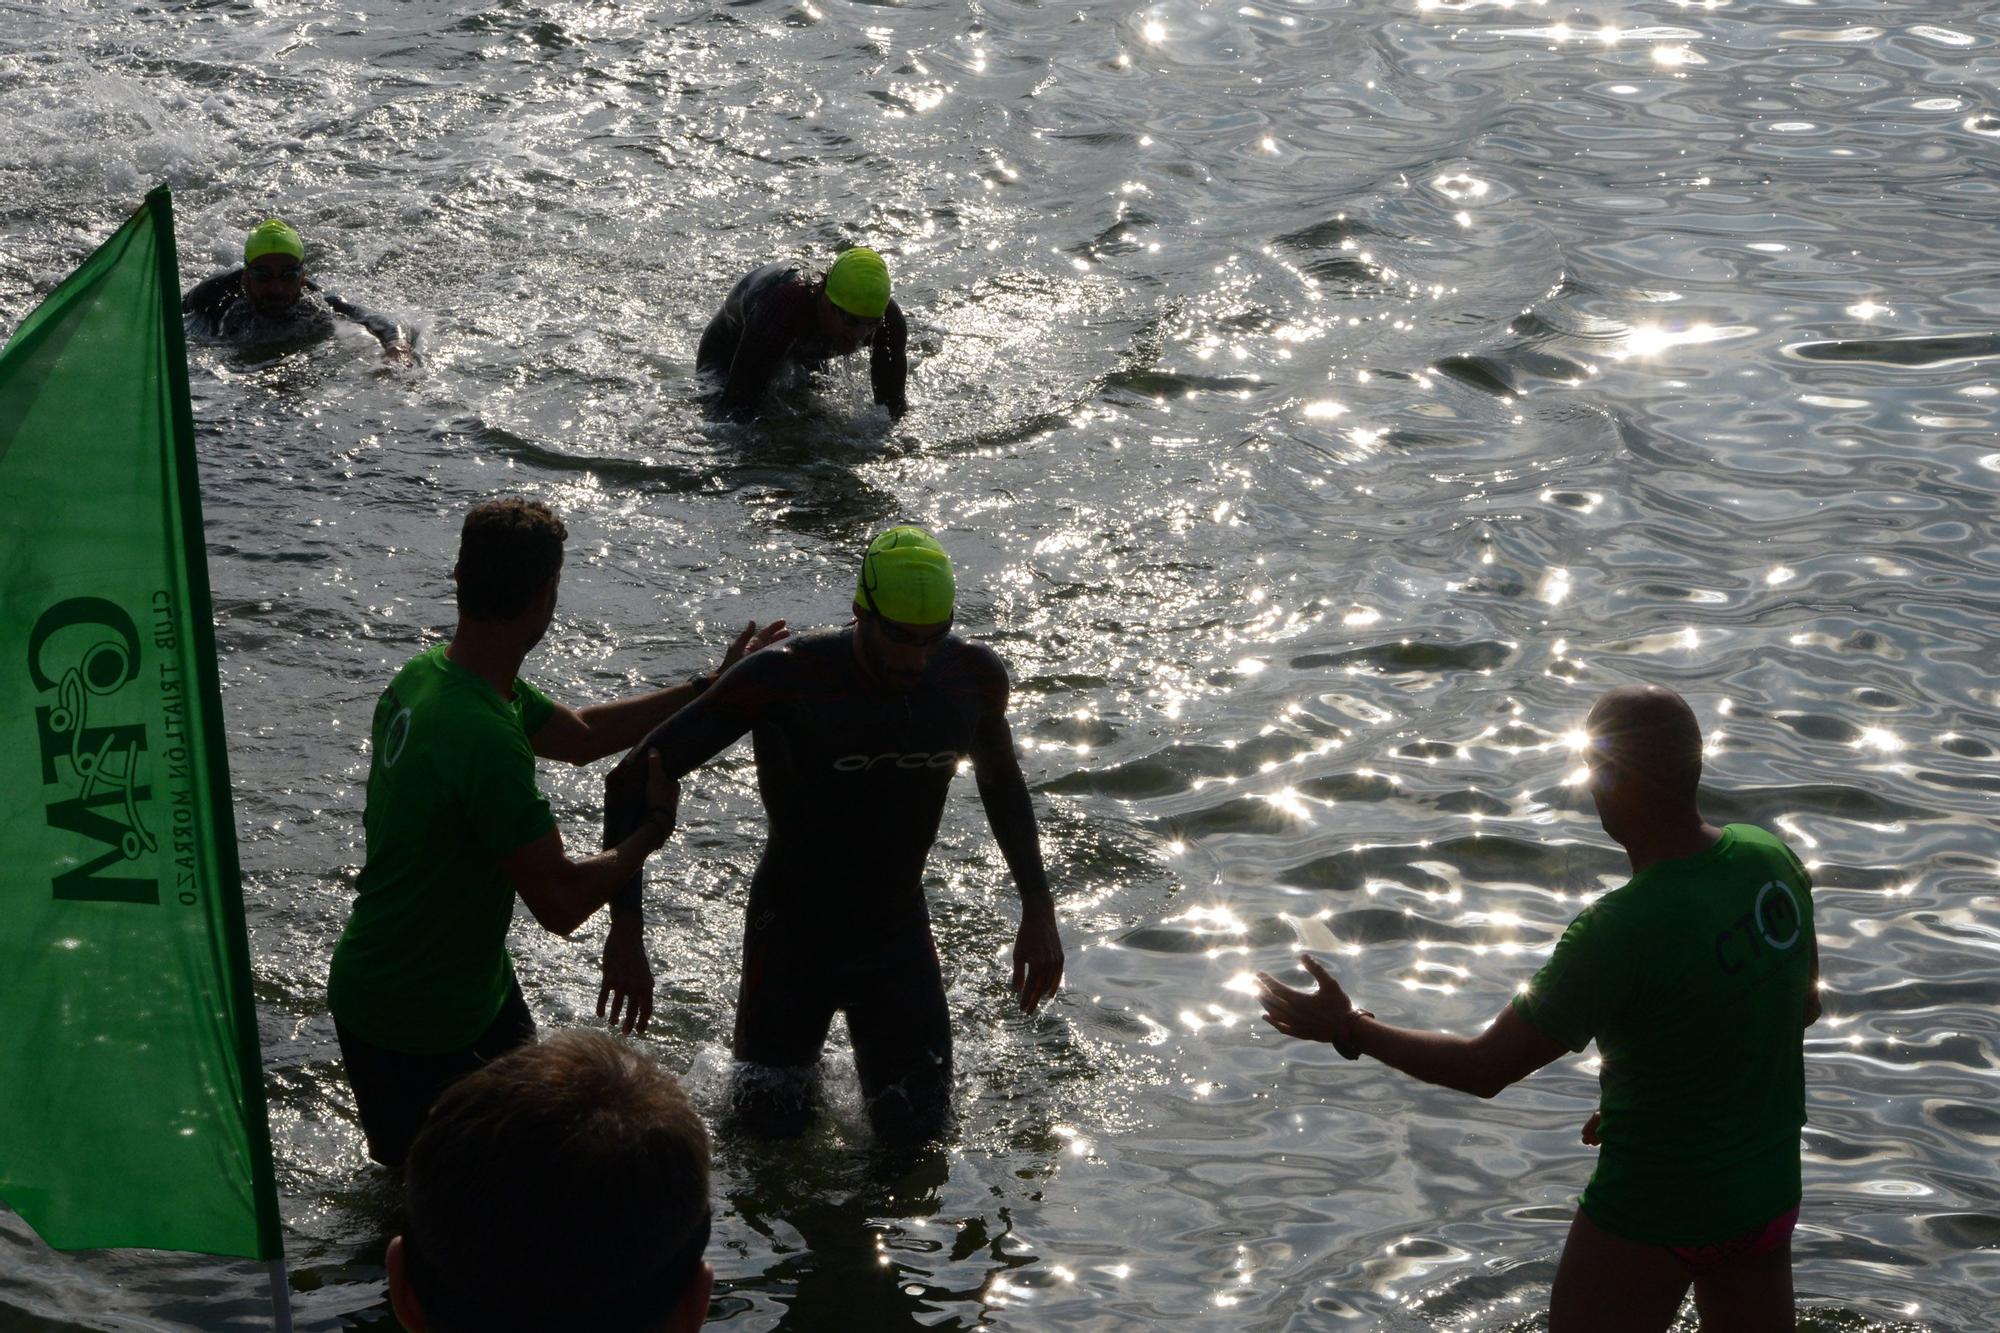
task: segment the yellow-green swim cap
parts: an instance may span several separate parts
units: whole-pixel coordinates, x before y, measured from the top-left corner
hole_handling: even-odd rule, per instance
[[[288,255],[303,262],[304,252],[302,241],[297,232],[288,224],[281,220],[273,218],[264,222],[247,234],[244,246],[244,261],[246,265],[265,255],[274,253]]]
[[[933,536],[915,526],[898,526],[885,531],[870,544],[863,560],[855,596],[856,605],[882,618],[908,625],[930,625],[950,621],[954,615],[955,577],[949,557]]]
[[[890,297],[890,279],[886,263],[876,251],[864,246],[842,251],[825,274],[825,293],[834,305],[854,315],[867,319],[881,318]]]

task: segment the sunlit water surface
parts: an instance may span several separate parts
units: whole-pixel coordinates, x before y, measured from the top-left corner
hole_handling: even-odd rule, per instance
[[[529,674],[577,704],[691,673],[746,616],[838,623],[864,537],[905,516],[938,529],[960,567],[963,627],[1005,654],[1071,953],[1067,992],[1030,1020],[1004,994],[1014,897],[967,782],[949,809],[929,880],[959,1030],[959,1126],[941,1156],[888,1171],[873,1161],[843,1054],[822,1129],[796,1146],[719,1145],[716,1319],[749,1328],[1536,1328],[1588,1154],[1595,1067],[1570,1059],[1485,1104],[1278,1039],[1254,1023],[1244,973],[1318,949],[1382,1017],[1469,1031],[1489,1018],[1623,862],[1593,822],[1566,739],[1598,690],[1640,679],[1685,691],[1709,731],[1711,815],[1779,829],[1812,866],[1832,1017],[1809,1035],[1806,1201],[1795,1253],[1802,1323],[1817,1329],[2000,1329],[2000,1108],[1995,1095],[2000,536],[1996,537],[2000,16],[1975,3],[1020,3],[271,0],[0,0],[0,326],[10,327],[161,177],[175,185],[187,284],[227,262],[243,228],[274,212],[298,223],[330,288],[421,324],[424,367],[386,370],[359,334],[272,362],[196,347],[193,378],[253,951],[299,1327],[389,1327],[381,1259],[392,1196],[364,1158],[322,994],[357,863],[371,701],[397,665],[450,627],[448,564],[463,508],[502,490],[548,499],[573,530],[559,622]],[[892,427],[847,375],[750,429],[703,421],[691,364],[702,321],[740,271],[866,239],[890,255],[914,334],[913,413]],[[648,1047],[721,1110],[743,893],[762,829],[745,749],[695,780],[649,929],[663,1001]],[[257,1270],[220,1260],[50,1253],[6,1216],[0,1321],[8,1330],[254,1328],[265,1315]],[[521,923],[514,935],[523,983],[545,1028],[590,1021],[598,927],[564,943]],[[571,843],[592,837],[600,771],[544,771]]]

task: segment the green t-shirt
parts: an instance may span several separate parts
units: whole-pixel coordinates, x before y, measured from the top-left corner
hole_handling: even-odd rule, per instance
[[[499,864],[505,856],[547,833],[555,820],[537,786],[530,737],[553,715],[554,703],[523,680],[513,681],[513,700],[502,699],[482,677],[448,659],[442,645],[413,658],[396,676],[375,707],[365,815],[366,857],[353,910],[334,952],[329,983],[329,1004],[339,1023],[369,1043],[405,1053],[430,1054],[468,1048],[491,1023],[506,1000],[514,977],[505,945],[515,895]]]
[[[1513,1005],[1535,1028],[1578,1052],[1595,1039],[1601,1058],[1601,1154],[1580,1206],[1599,1227],[1633,1241],[1670,1245],[1714,1244],[1782,1215],[1801,1199],[1799,1128],[1804,1124],[1803,1031],[1814,953],[1810,879],[1791,849],[1761,828],[1727,825],[1716,845],[1698,855],[1653,865],[1585,910],[1567,928],[1553,954]]]

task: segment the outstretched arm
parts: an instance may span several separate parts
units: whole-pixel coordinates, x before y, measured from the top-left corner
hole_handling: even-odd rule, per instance
[[[1034,810],[1005,717],[1007,689],[1003,668],[997,689],[988,696],[973,743],[972,758],[978,790],[994,834],[1022,898],[1022,918],[1015,944],[1012,983],[1023,1012],[1032,1012],[1059,988],[1064,968],[1064,956],[1040,847]]]
[[[575,710],[561,704],[531,739],[537,756],[581,766],[626,751],[702,693],[742,657],[789,636],[785,621],[781,619],[759,628],[757,621],[749,622],[728,647],[716,670],[675,686]]]
[[[647,734],[606,778],[604,846],[614,848],[644,829],[649,819],[645,784],[654,770],[674,782],[740,737],[752,725],[754,689],[741,677],[756,675],[759,658],[728,671],[694,706],[679,710]],[[597,1013],[630,1032],[645,1027],[653,1009],[654,979],[643,941],[643,874],[635,864],[626,869],[611,896],[610,925],[605,942]]]
[[[643,784],[649,756],[657,755],[665,774],[676,781],[731,745],[754,726],[760,701],[768,695],[770,682],[787,669],[784,650],[754,653],[737,663],[694,703],[678,712],[644,736],[606,777],[605,814],[605,847],[615,846],[645,819]],[[634,873],[612,900],[614,929],[628,918],[636,926],[641,917],[642,879]]]
[[[412,364],[416,359],[408,331],[398,322],[387,316],[352,304],[328,292],[320,291],[320,295],[336,313],[366,328],[381,344],[387,359]]]
[[[1354,1007],[1333,976],[1313,957],[1301,954],[1301,962],[1317,984],[1313,992],[1294,989],[1261,972],[1257,976],[1266,1023],[1289,1036],[1332,1043],[1350,1059],[1365,1054],[1423,1081],[1488,1098],[1560,1057],[1569,1048],[1535,1028],[1510,1003],[1478,1037],[1393,1027]]]

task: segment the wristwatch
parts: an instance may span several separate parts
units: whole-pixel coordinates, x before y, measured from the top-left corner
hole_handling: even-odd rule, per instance
[[[1369,1011],[1357,1008],[1351,1008],[1349,1014],[1350,1022],[1346,1042],[1336,1039],[1332,1043],[1339,1054],[1344,1058],[1351,1061],[1359,1059],[1361,1052],[1353,1030],[1353,1020],[1360,1018],[1373,1019],[1374,1015]]]
[[[698,697],[713,685],[718,677],[719,673],[711,671],[697,673],[689,677],[686,682],[692,689],[695,697]]]

